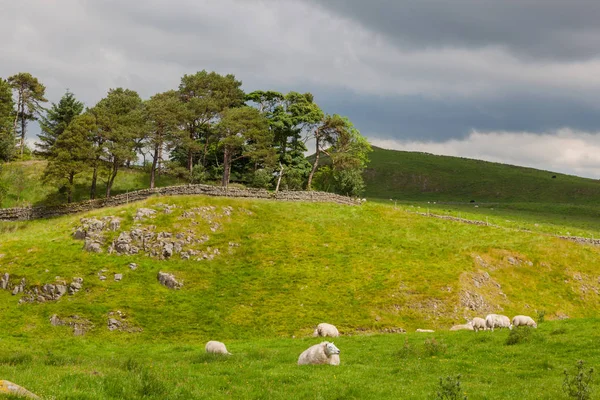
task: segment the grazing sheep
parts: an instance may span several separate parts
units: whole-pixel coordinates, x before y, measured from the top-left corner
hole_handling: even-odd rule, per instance
[[[469,323],[465,324],[455,325],[450,328],[450,331],[467,330],[473,331],[474,329],[474,328],[470,321]]]
[[[476,317],[471,321],[471,323],[475,331],[477,332],[480,330],[486,330],[487,328],[486,324],[486,320],[482,318]]]
[[[217,341],[210,341],[206,343],[205,350],[208,354],[209,353],[231,355],[233,354],[228,352],[224,343]]]
[[[433,333],[434,331],[435,330],[425,329],[416,329],[416,332],[425,333]]]
[[[327,364],[336,366],[340,364],[340,357],[339,359],[340,350],[331,342],[326,341],[312,346],[299,355],[298,365],[321,364]]]
[[[510,320],[507,316],[495,314],[488,314],[486,317],[486,325],[489,330],[490,328],[493,333],[494,328],[508,328],[512,331],[512,325]]]
[[[538,328],[536,323],[531,317],[522,315],[517,315],[512,319],[512,323],[514,327],[523,326],[529,326],[534,328]]]
[[[339,332],[335,326],[327,323],[319,323],[313,334],[313,337],[319,337],[317,336],[325,337],[329,336],[330,337],[337,337],[339,336]]]

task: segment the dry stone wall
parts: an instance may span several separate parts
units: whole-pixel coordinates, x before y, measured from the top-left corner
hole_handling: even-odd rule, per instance
[[[331,193],[310,191],[281,191],[276,193],[261,189],[248,189],[226,188],[200,184],[198,185],[183,185],[141,190],[124,194],[117,195],[106,199],[100,199],[56,206],[48,206],[0,209],[0,220],[9,221],[20,221],[54,217],[83,212],[105,207],[111,207],[146,199],[156,195],[168,196],[177,195],[198,195],[275,200],[286,201],[329,202],[348,205],[357,205],[357,201],[351,198]]]

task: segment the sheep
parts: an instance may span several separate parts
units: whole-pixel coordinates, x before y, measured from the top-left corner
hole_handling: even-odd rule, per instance
[[[522,315],[518,315],[514,317],[513,316],[512,323],[514,327],[523,326],[529,326],[534,328],[538,328],[536,323],[531,317]]]
[[[224,343],[218,341],[214,341],[210,340],[212,341],[207,342],[205,346],[205,351],[208,353],[232,355],[232,353],[228,352],[226,347]]]
[[[469,322],[466,324],[455,325],[450,328],[450,331],[467,330],[473,331],[474,329],[474,328],[471,322]]]
[[[339,332],[335,326],[327,323],[320,323],[317,327],[313,333],[313,337],[319,337],[317,336],[325,337],[329,336],[330,337],[337,337],[339,336]]]
[[[476,333],[477,332],[480,330],[486,330],[487,328],[486,324],[486,320],[482,318],[476,317],[471,321],[471,323]]]
[[[423,333],[433,333],[434,331],[435,330],[425,329],[416,329],[416,332]]]
[[[511,331],[513,326],[510,320],[507,316],[495,314],[488,314],[486,317],[486,324],[487,328],[493,332],[495,327],[500,328],[509,328]]]
[[[340,364],[340,357],[339,359],[340,350],[331,342],[324,341],[319,344],[313,345],[303,352],[300,355],[298,359],[298,365],[321,364],[335,365],[336,366]]]

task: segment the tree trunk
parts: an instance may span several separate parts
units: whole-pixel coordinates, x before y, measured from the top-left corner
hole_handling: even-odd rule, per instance
[[[75,174],[72,170],[69,174],[69,186],[67,192],[67,203],[71,203],[72,201],[72,193],[74,181],[74,176]]]
[[[162,143],[160,147],[159,146],[158,160],[158,164],[156,173],[159,177],[162,167],[163,147],[162,145]]]
[[[312,169],[309,175],[307,186],[307,190],[311,190],[312,181],[314,174],[317,170],[320,156],[320,143],[318,135],[316,138],[316,148],[315,161],[313,165]]]
[[[97,178],[97,163],[93,168],[93,173],[91,185],[90,194],[90,198],[91,200],[95,199],[96,194]]]
[[[193,168],[193,151],[194,133],[194,129],[192,125],[190,128],[190,147],[188,151],[188,170],[191,176]]]
[[[17,112],[15,113],[15,117],[13,127],[13,134],[15,137],[16,139],[17,131],[17,126],[18,122],[19,112],[22,96],[22,91],[20,90],[18,91],[17,106]]]
[[[230,151],[228,147],[224,147],[224,158],[223,167],[224,169],[222,181],[222,186],[224,187],[228,187],[228,184],[230,179],[231,159],[231,155]]]
[[[159,155],[159,146],[158,142],[155,146],[154,150],[152,168],[151,166],[150,187],[151,189],[155,188],[155,179],[157,166]]]
[[[113,165],[111,175],[108,182],[107,183],[106,194],[106,198],[110,197],[111,190],[118,171],[118,161],[116,158],[113,162]]]
[[[21,159],[23,159],[24,149],[24,142],[26,130],[26,126],[25,111],[24,101],[22,101],[21,108],[21,136],[20,155]]]
[[[275,192],[278,193],[280,185],[281,180],[283,175],[284,167],[280,161],[280,170],[278,178],[276,187]]]

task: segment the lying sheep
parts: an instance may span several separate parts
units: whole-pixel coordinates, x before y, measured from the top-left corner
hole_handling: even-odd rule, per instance
[[[452,326],[450,329],[450,331],[467,330],[473,331],[474,329],[474,328],[470,321],[469,323],[465,324],[461,324]]]
[[[434,331],[435,330],[427,329],[416,329],[416,332],[423,333],[433,333]]]
[[[325,337],[329,336],[330,337],[337,337],[339,336],[339,332],[335,326],[327,323],[319,323],[313,334],[313,337],[319,337],[317,336]]]
[[[471,323],[476,333],[477,332],[480,330],[486,330],[487,328],[486,324],[486,320],[482,318],[476,317],[471,321]]]
[[[340,350],[332,343],[326,341],[319,344],[311,346],[300,355],[298,361],[298,365],[321,364],[327,364],[336,366],[340,364],[340,357],[339,359]]]
[[[208,353],[232,355],[232,353],[228,352],[224,343],[217,341],[210,341],[206,343],[205,347],[205,351]]]
[[[512,325],[510,320],[507,316],[495,314],[488,314],[486,317],[486,325],[489,330],[490,328],[493,333],[494,328],[508,328],[512,331]]]
[[[537,324],[536,323],[531,317],[522,315],[517,315],[512,319],[512,323],[514,327],[523,326],[527,326],[535,328],[537,328]]]

